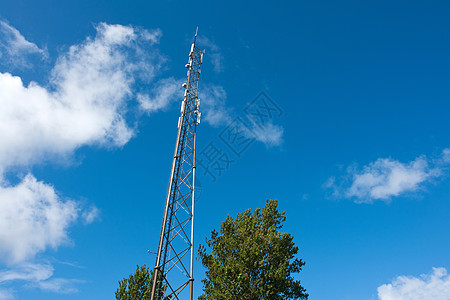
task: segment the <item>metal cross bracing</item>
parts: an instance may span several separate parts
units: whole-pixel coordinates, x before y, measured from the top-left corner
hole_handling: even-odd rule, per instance
[[[194,229],[195,176],[196,128],[200,121],[198,90],[200,71],[204,52],[196,46],[197,31],[189,55],[189,60],[187,66],[187,82],[182,85],[185,89],[184,96],[181,106],[181,114],[178,120],[178,131],[163,219],[152,285],[151,300],[174,299],[193,299],[193,263],[194,251],[193,247]],[[189,285],[189,289],[185,288]]]

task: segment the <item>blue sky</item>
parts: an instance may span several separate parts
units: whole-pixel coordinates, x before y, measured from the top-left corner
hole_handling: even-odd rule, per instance
[[[224,160],[212,162],[208,170],[200,168],[195,230],[196,246],[228,215],[264,205],[266,199],[276,198],[287,217],[284,229],[292,234],[306,264],[299,277],[313,300],[360,300],[447,299],[450,294],[450,222],[449,181],[450,145],[449,122],[450,72],[450,5],[444,1],[343,1],[249,2],[111,1],[0,1],[0,299],[112,299],[119,280],[133,272],[137,264],[153,266],[155,257],[146,250],[156,251],[171,163],[187,56],[195,29],[199,25],[199,47],[206,49],[200,84],[202,122],[198,128],[199,158],[214,146]],[[247,128],[245,147],[237,148],[225,135],[232,126]],[[195,261],[195,296],[201,295],[204,268]],[[270,115],[261,105],[263,100],[274,109]],[[266,116],[256,120],[255,109]]]

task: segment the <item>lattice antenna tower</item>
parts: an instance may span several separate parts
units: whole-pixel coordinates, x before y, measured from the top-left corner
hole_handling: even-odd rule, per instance
[[[200,121],[198,90],[200,71],[204,51],[196,47],[197,28],[193,43],[190,50],[188,63],[186,64],[187,72],[187,82],[182,85],[185,89],[184,96],[181,106],[181,114],[178,120],[178,130],[166,201],[153,278],[151,296],[151,300],[176,299],[193,299],[193,268],[194,250],[193,246],[194,236],[194,220],[196,153],[196,129]]]

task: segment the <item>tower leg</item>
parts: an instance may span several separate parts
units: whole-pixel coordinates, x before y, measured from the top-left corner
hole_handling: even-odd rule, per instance
[[[190,293],[189,300],[193,300],[193,285],[194,279],[192,278],[190,278]]]

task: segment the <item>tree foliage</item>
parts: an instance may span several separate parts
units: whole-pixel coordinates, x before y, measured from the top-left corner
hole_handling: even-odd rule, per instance
[[[212,251],[208,255],[206,246],[200,245],[198,252],[199,257],[206,270],[206,278],[202,280],[204,287],[204,293],[198,299],[219,300],[228,300],[233,299],[246,300],[305,299],[309,298],[305,288],[301,286],[300,281],[293,278],[291,274],[300,272],[305,263],[300,259],[295,258],[299,248],[293,243],[293,237],[288,233],[281,232],[282,224],[285,220],[285,212],[280,213],[277,209],[277,200],[267,200],[265,208],[258,208],[252,213],[250,209],[237,215],[235,219],[229,216],[223,221],[219,232],[212,230],[210,239],[206,239],[206,244]]]
[[[153,270],[148,271],[150,269],[144,265],[140,267],[137,264],[136,272],[123,280],[119,281],[119,287],[116,291],[115,296],[117,300],[150,300],[151,296],[151,292],[153,280]],[[163,299],[162,292],[161,295],[157,295],[156,299]],[[165,290],[165,285],[162,289]]]

